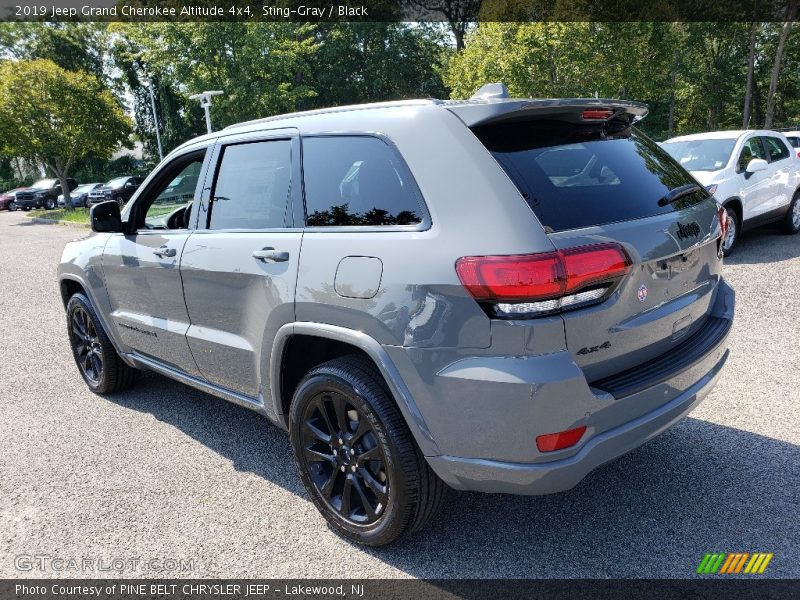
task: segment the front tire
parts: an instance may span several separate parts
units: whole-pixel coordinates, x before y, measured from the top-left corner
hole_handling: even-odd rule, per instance
[[[797,234],[800,230],[800,191],[795,193],[788,211],[784,219],[782,226],[783,231],[788,234]]]
[[[329,361],[311,370],[300,383],[291,402],[289,419],[291,443],[295,461],[308,494],[333,530],[352,541],[371,546],[385,545],[403,535],[419,529],[433,517],[441,506],[447,488],[428,466],[380,375],[369,361],[358,356],[350,356]]]
[[[17,210],[18,208],[15,202],[13,201],[11,201],[7,206],[8,210],[12,212]]]
[[[101,324],[88,298],[83,293],[76,293],[70,299],[66,308],[69,339],[75,361],[83,378],[90,390],[98,394],[108,394],[121,391],[131,386],[140,372],[123,362],[117,353]]]
[[[121,210],[124,207],[125,201],[123,197],[122,196],[118,196],[117,195],[116,200]]]
[[[726,236],[723,240],[722,245],[723,255],[726,257],[732,254],[738,241],[741,228],[741,223],[737,214],[730,206],[725,206],[728,217],[727,226],[728,224],[728,231]]]
[[[54,209],[56,204],[54,200],[52,199],[46,199],[44,203],[44,208],[47,210],[52,210]]]

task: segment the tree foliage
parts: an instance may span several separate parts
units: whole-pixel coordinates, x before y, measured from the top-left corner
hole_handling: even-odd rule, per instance
[[[466,49],[452,58],[445,77],[454,97],[467,97],[485,82],[504,81],[514,95],[538,97],[593,96],[633,99],[649,103],[651,113],[642,126],[656,137],[688,132],[741,127],[747,83],[747,72],[751,27],[749,23],[587,22],[498,23],[485,21],[467,39]],[[764,125],[772,70],[782,27],[782,23],[766,23],[756,26],[751,127]],[[789,65],[797,66],[800,35],[789,27],[783,65],[775,94],[775,125],[789,124],[799,119],[800,89],[797,75]]]
[[[31,159],[43,164],[61,181],[68,200],[68,188],[65,181],[76,161],[87,156],[109,157],[114,150],[128,139],[130,123],[116,97],[94,76],[88,73],[68,71],[48,60],[39,59],[31,61],[3,61],[0,65],[0,154]]]

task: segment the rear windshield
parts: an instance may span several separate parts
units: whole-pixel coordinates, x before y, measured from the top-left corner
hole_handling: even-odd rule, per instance
[[[558,121],[531,121],[477,127],[472,130],[492,154],[518,188],[547,231],[554,232],[653,216],[677,210],[702,201],[710,196],[704,190],[682,197],[671,204],[659,205],[659,201],[673,188],[697,182],[655,143],[640,132],[623,124],[595,125],[576,125]]]

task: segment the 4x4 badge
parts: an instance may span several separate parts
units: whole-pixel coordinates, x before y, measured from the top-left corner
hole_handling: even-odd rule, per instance
[[[644,302],[647,297],[648,293],[648,290],[646,285],[645,284],[641,284],[638,289],[637,296],[640,302]]]

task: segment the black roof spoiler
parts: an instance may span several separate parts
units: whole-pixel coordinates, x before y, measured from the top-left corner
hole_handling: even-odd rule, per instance
[[[441,104],[456,115],[470,128],[483,125],[534,119],[552,119],[580,124],[616,120],[621,120],[633,124],[646,116],[648,112],[647,104],[632,101],[596,98],[536,99],[525,99],[509,98],[507,88],[502,84],[486,84],[473,97],[465,101],[445,101]]]

